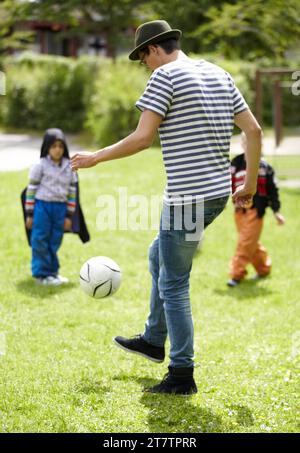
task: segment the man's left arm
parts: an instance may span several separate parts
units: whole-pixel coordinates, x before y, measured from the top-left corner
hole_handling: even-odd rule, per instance
[[[93,153],[84,154],[80,153],[73,156],[71,160],[71,165],[73,172],[81,168],[89,168],[99,164],[97,163],[123,158],[135,154],[150,147],[153,142],[163,117],[158,114],[148,109],[142,112],[137,128],[134,132],[118,142]]]

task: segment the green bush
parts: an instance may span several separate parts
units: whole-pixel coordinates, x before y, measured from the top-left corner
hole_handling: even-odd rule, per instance
[[[116,64],[110,60],[97,57],[82,57],[76,60],[68,58],[44,55],[35,55],[28,53],[19,58],[8,58],[5,63],[5,71],[7,75],[7,94],[3,103],[0,116],[4,125],[41,130],[51,127],[59,127],[68,132],[78,132],[85,128],[91,133],[93,140],[99,144],[106,144],[123,137],[136,126],[139,115],[134,105],[136,101],[143,91],[148,77],[145,72],[132,63],[120,58]]]
[[[35,96],[35,83],[37,83],[37,74],[24,71],[24,72],[17,68],[10,68],[8,72],[6,72],[7,76],[7,89],[5,98],[2,106],[3,110],[3,121],[5,125],[16,127],[32,127],[35,123],[36,117],[35,110],[33,105]],[[23,75],[20,78],[20,72]]]
[[[7,76],[7,94],[5,98],[2,115],[4,124],[9,126],[20,127],[42,130],[51,126],[59,127],[69,132],[77,132],[82,129],[86,114],[86,109],[93,91],[93,82],[101,63],[101,58],[97,61],[90,59],[75,60],[68,58],[48,56],[37,56],[28,54],[19,59],[10,58],[6,61],[5,68]]]
[[[6,72],[7,94],[1,98],[0,109],[0,121],[8,126],[43,130],[49,127],[59,127],[68,132],[78,132],[85,129],[90,133],[92,138],[97,145],[104,146],[124,137],[135,128],[139,118],[139,113],[134,104],[144,90],[150,74],[125,58],[120,58],[115,62],[105,58],[84,56],[76,60],[70,58],[26,53],[19,57],[12,57],[4,59],[4,71]],[[270,67],[272,62],[268,60],[255,63],[227,60],[214,54],[192,55],[193,58],[203,58],[222,67],[231,74],[250,107],[255,112],[255,72],[257,68]],[[300,122],[299,96],[292,96],[290,88],[282,88],[282,96],[284,125],[299,126]],[[273,89],[272,80],[263,77],[263,125],[268,126],[273,124]],[[293,61],[292,65],[296,68],[300,66]]]
[[[101,73],[101,77],[96,81],[95,92],[91,100],[91,104],[87,116],[86,126],[99,146],[105,146],[123,138],[135,129],[140,115],[135,105],[135,103],[144,91],[149,75],[135,64],[122,60],[115,63],[111,63],[107,71]]]
[[[205,54],[203,55],[193,55],[194,58],[203,58],[221,67],[230,73],[233,77],[236,84],[242,93],[253,112],[255,112],[255,74],[257,69],[273,67],[273,62],[268,59],[260,59],[256,64],[238,60],[227,60],[220,56],[213,54]],[[300,96],[292,96],[291,88],[286,86],[282,88],[282,96],[283,126],[300,126],[300,111],[299,106]],[[273,126],[274,117],[273,84],[274,79],[262,76],[262,96],[263,100],[262,111],[263,126]],[[300,68],[300,61],[286,61],[285,67]],[[286,82],[292,83],[291,77],[289,75],[280,77]]]

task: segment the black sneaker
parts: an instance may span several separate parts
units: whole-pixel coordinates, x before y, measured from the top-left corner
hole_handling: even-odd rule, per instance
[[[188,396],[197,393],[197,387],[193,377],[193,372],[194,368],[174,368],[169,366],[169,371],[164,377],[161,383],[150,388],[145,391],[151,393],[158,393],[179,395],[184,396]]]
[[[114,343],[123,350],[140,355],[148,359],[157,363],[163,362],[165,357],[165,351],[164,347],[158,347],[150,344],[144,340],[140,335],[136,335],[135,337],[128,339],[118,336],[113,339]]]

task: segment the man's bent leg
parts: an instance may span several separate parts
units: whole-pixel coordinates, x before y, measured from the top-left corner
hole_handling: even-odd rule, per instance
[[[189,295],[189,280],[193,257],[202,233],[202,228],[208,226],[224,209],[228,196],[215,200],[209,201],[204,204],[204,213],[200,211],[200,217],[197,207],[191,211],[193,219],[195,213],[196,227],[192,235],[195,240],[191,240],[190,230],[174,228],[178,220],[173,210],[163,209],[162,218],[162,224],[167,225],[171,228],[160,228],[160,271],[159,284],[160,296],[164,301],[165,312],[171,346],[170,357],[171,361],[168,374],[159,384],[149,388],[148,392],[186,395],[190,395],[197,392],[197,387],[193,377],[194,364],[193,335],[193,323]]]

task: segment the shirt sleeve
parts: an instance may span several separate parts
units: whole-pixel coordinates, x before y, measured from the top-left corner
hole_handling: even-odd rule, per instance
[[[32,217],[33,215],[34,206],[35,202],[35,197],[37,190],[42,178],[42,166],[40,162],[39,162],[32,167],[30,171],[29,178],[29,184],[28,184],[26,192],[25,207],[26,216],[28,217]]]
[[[75,211],[77,199],[76,201],[76,184],[78,180],[77,178],[77,174],[74,172],[72,172],[72,178],[67,197],[67,212],[66,217],[70,218],[71,219]]]
[[[140,98],[136,103],[137,108],[142,111],[146,110],[150,110],[158,114],[164,118],[169,110],[173,96],[173,85],[168,74],[162,68],[158,68],[156,71],[154,71],[150,79],[143,94]]]
[[[234,81],[230,74],[227,73],[230,83],[231,92],[232,96],[233,108],[234,115],[250,109],[244,98],[237,87],[236,86]]]
[[[268,166],[267,170],[266,183],[268,202],[269,205],[273,211],[275,213],[280,211],[281,203],[280,203],[278,186],[273,168],[269,165]]]

